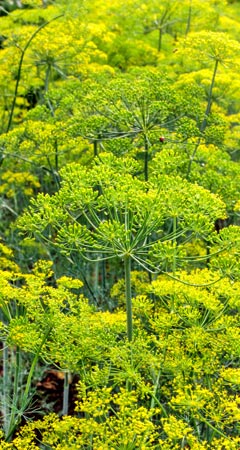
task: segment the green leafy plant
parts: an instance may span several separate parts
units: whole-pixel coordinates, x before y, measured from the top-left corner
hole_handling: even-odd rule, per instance
[[[131,291],[131,261],[134,261],[143,268],[158,271],[164,269],[161,265],[162,245],[163,241],[173,242],[173,249],[176,244],[176,239],[180,236],[190,232],[203,234],[211,232],[212,224],[216,218],[224,215],[224,206],[221,201],[202,189],[185,182],[156,176],[155,184],[149,184],[145,181],[141,181],[131,174],[136,166],[135,160],[122,159],[121,164],[112,156],[102,154],[100,159],[91,170],[75,164],[67,166],[61,171],[62,181],[62,187],[55,196],[39,196],[37,200],[32,201],[30,208],[18,222],[18,226],[22,229],[41,237],[48,242],[54,235],[54,245],[59,246],[67,256],[76,251],[89,261],[119,258],[124,263],[127,316],[127,330],[129,342],[133,337]],[[171,233],[163,232],[161,228],[167,220],[174,218],[178,220],[179,228],[174,227]],[[155,266],[150,259],[154,254],[160,256],[155,256]],[[175,249],[171,258],[175,260]]]
[[[66,450],[79,448],[89,450],[177,449],[208,450],[239,450],[239,253],[239,104],[239,4],[225,0],[141,1],[104,0],[66,1],[21,0],[1,2],[0,69],[0,154],[0,263],[1,407],[0,447],[4,450]],[[55,372],[58,381],[48,383]]]

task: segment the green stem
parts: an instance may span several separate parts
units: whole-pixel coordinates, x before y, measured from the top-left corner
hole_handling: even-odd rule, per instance
[[[175,215],[173,218],[173,243],[174,247],[173,262],[173,269],[172,267],[173,273],[174,278],[176,275],[176,253],[177,237],[176,239],[177,231],[177,218]]]
[[[48,63],[47,66],[46,74],[45,78],[44,89],[44,95],[46,95],[47,91],[48,91],[50,78],[51,70],[51,64]]]
[[[157,398],[157,392],[161,375],[162,373],[162,368],[164,365],[166,358],[167,351],[167,347],[165,345],[165,348],[163,350],[163,360],[159,369],[158,373],[157,378],[154,385],[154,389],[153,393],[151,393],[152,398],[151,400],[150,409],[154,408],[155,404],[157,403],[161,408],[163,412],[165,417],[167,417],[167,413],[165,409],[158,399]]]
[[[63,400],[63,404],[62,415],[68,415],[69,398],[70,380],[70,374],[67,370],[64,375],[64,383]]]
[[[192,0],[190,0],[189,4],[188,15],[187,24],[185,34],[186,36],[190,31],[191,24],[192,12]]]
[[[97,298],[99,298],[99,261],[96,261],[94,264],[93,282],[93,288],[94,296]]]
[[[102,275],[101,273],[102,277],[101,279],[102,287],[102,293],[103,297],[105,297],[106,289],[106,262],[104,259],[101,263]]]
[[[162,38],[163,34],[162,25],[159,29],[158,45],[158,52],[161,52],[162,46]]]
[[[58,175],[59,165],[59,158],[58,149],[58,145],[57,138],[54,143],[55,151],[55,166],[56,176],[58,187],[59,185],[59,179]]]
[[[156,400],[156,396],[159,383],[161,374],[162,372],[161,367],[158,372],[157,378],[154,386],[154,390],[152,394],[151,393],[152,397],[150,407],[150,409],[154,408]]]
[[[230,440],[229,436],[228,436],[219,430],[214,426],[206,419],[199,413],[200,418],[205,424],[219,435],[230,441]]]
[[[148,181],[148,164],[149,148],[148,141],[146,135],[144,138],[144,148],[145,152],[144,157],[144,175],[145,181]]]
[[[24,57],[27,50],[32,41],[35,37],[41,30],[42,29],[55,20],[63,16],[63,14],[57,16],[41,25],[31,36],[30,38],[21,52],[21,56],[19,62],[17,74],[17,78],[15,87],[14,96],[12,104],[8,123],[6,131],[7,132],[9,131],[12,123],[13,115],[15,107],[18,91],[19,84],[21,76],[21,73],[23,62]]]
[[[176,279],[176,257],[177,249],[176,251],[177,239],[177,217],[174,216],[173,219],[173,246],[174,244],[173,259],[172,270],[174,281],[174,286],[176,282],[175,277]],[[172,296],[171,297],[171,311],[174,312],[175,304],[175,297],[176,299],[175,288]]]
[[[30,370],[28,376],[26,385],[23,396],[22,401],[23,404],[26,403],[27,399],[31,386],[32,379],[35,369],[36,365],[38,361],[40,352],[50,332],[50,329],[48,329],[43,337],[43,338],[39,346],[32,362]]]
[[[131,287],[131,258],[129,255],[125,255],[124,258],[125,279],[125,291],[126,301],[127,321],[127,333],[128,341],[131,342],[133,338],[133,327],[132,308]]]
[[[3,344],[3,385],[2,406],[3,424],[3,428],[6,434],[7,430],[8,419],[9,409],[8,405],[9,399],[9,391],[8,362],[8,346]]]
[[[57,172],[51,162],[50,158],[47,156],[46,155],[47,162],[49,166],[48,172],[51,173],[53,179],[55,183],[58,188],[60,187],[60,181],[59,176]],[[57,163],[58,165],[58,153],[55,147],[55,167]]]
[[[186,176],[186,178],[188,181],[191,171],[192,164],[194,160],[196,154],[201,141],[199,138],[198,141],[195,146],[194,149],[194,150],[191,156],[190,155],[188,166]]]
[[[98,156],[98,144],[97,140],[94,140],[93,144],[94,150],[94,157]]]
[[[13,392],[13,396],[12,400],[10,418],[9,423],[7,427],[7,432],[6,441],[8,441],[11,437],[15,429],[16,423],[16,418],[18,418],[18,394],[19,380],[20,359],[20,351],[19,347],[16,348],[15,359],[15,370],[14,377]]]
[[[32,380],[37,362],[38,362],[39,356],[41,349],[45,342],[50,332],[49,328],[43,337],[43,338],[38,348],[31,365],[23,395],[21,398],[21,405],[18,410],[18,405],[17,397],[19,386],[19,373],[20,355],[20,351],[17,347],[16,356],[16,364],[14,384],[14,391],[10,421],[10,426],[9,424],[8,432],[6,437],[6,441],[9,442],[20,421],[23,414],[30,402],[29,393],[31,386]]]
[[[213,90],[215,83],[218,68],[219,60],[217,59],[216,58],[215,63],[212,78],[210,87],[209,91],[207,107],[206,106],[205,116],[200,127],[200,131],[203,132],[205,129],[207,125],[207,118],[209,115],[211,111],[212,101],[212,96]]]
[[[207,125],[207,119],[210,114],[212,105],[212,95],[217,73],[219,61],[220,60],[216,59],[213,72],[211,83],[209,91],[208,100],[204,118],[200,126],[200,131],[203,133]],[[188,180],[191,171],[192,163],[196,155],[198,148],[200,144],[201,140],[199,139],[190,158],[187,171],[186,177]]]
[[[152,400],[154,400],[153,407],[154,407],[156,403],[160,408],[161,408],[163,416],[166,417],[168,417],[168,414],[165,408],[164,407],[158,399],[154,393],[152,393],[151,396],[152,396]]]

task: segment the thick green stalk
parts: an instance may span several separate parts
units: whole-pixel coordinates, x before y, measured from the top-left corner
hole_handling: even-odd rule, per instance
[[[94,153],[94,157],[98,156],[98,142],[99,141],[95,140],[93,142]]]
[[[93,290],[94,294],[97,299],[99,298],[99,261],[96,261],[94,264],[93,281]]]
[[[174,247],[173,256],[172,271],[174,279],[176,278],[176,267],[177,269],[176,262],[176,256],[177,250],[176,252],[177,239],[176,235],[177,231],[177,217],[174,216],[173,219],[173,243]],[[173,293],[171,304],[171,310],[173,313],[175,306],[175,292]],[[175,279],[174,281],[174,285],[176,283]]]
[[[59,160],[58,143],[56,138],[54,143],[55,153],[55,166],[54,177],[56,184],[59,189],[60,186],[60,178],[58,173],[59,169]]]
[[[127,335],[129,342],[131,342],[133,338],[133,328],[132,307],[131,286],[131,258],[129,255],[125,255],[124,258],[125,281],[125,291],[126,301],[127,321]]]
[[[3,347],[3,385],[2,404],[3,427],[3,428],[6,433],[7,431],[8,418],[9,410],[9,405],[8,407],[9,401],[9,383],[8,362],[8,355],[9,357],[8,351],[8,347],[4,342]]]
[[[69,399],[70,381],[70,374],[67,370],[64,375],[64,383],[63,400],[63,404],[62,415],[68,415]]]
[[[176,253],[177,237],[177,218],[175,215],[173,218],[173,242],[174,248],[173,261],[173,265],[172,269],[173,271],[173,275],[175,278],[176,274]]]
[[[105,297],[106,289],[106,261],[104,260],[102,260],[101,265],[102,272],[101,276],[102,292],[103,297]]]
[[[144,158],[144,175],[145,181],[148,181],[148,164],[149,150],[149,146],[147,138],[147,136],[145,136],[144,141],[144,147],[145,151]]]

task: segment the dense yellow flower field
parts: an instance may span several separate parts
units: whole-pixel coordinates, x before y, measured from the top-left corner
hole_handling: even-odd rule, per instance
[[[239,196],[240,174],[240,101],[239,88],[240,48],[239,1],[230,0],[145,0],[92,0],[2,0],[0,4],[0,266],[0,315],[1,357],[0,404],[1,414],[0,449],[5,450],[181,450],[240,450],[240,330],[239,326],[240,290],[240,200]]]

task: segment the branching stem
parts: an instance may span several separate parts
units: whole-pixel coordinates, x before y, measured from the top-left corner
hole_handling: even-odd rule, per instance
[[[125,255],[124,258],[125,279],[125,290],[126,300],[127,320],[127,335],[129,342],[131,342],[133,338],[133,329],[132,308],[131,287],[131,258],[129,255]]]
[[[8,123],[6,131],[7,132],[10,130],[12,123],[13,116],[17,97],[19,84],[21,76],[21,72],[24,58],[26,52],[32,41],[35,37],[42,29],[55,20],[56,20],[64,15],[62,14],[58,16],[57,16],[38,27],[38,29],[33,33],[23,49],[21,49],[21,56],[19,62],[17,74],[17,76],[15,88],[13,100],[12,104]]]

